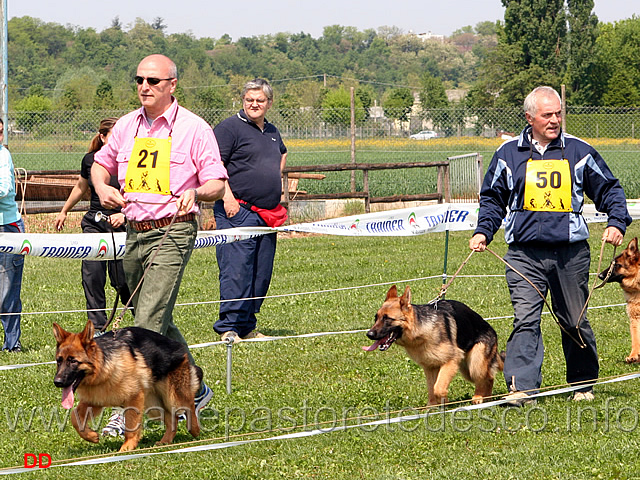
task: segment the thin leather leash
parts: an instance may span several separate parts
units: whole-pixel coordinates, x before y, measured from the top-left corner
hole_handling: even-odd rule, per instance
[[[613,257],[604,280],[599,284],[597,284],[597,276],[594,281],[584,305],[576,322],[575,328],[579,341],[568,331],[562,326],[545,297],[539,289],[524,275],[516,269],[505,260],[487,247],[486,250],[493,254],[509,268],[519,275],[533,287],[543,299],[545,304],[555,321],[561,329],[564,332],[582,348],[586,348],[586,344],[583,339],[580,330],[580,326],[593,293],[597,289],[605,285],[612,273],[615,262],[616,251],[617,247],[614,246]],[[601,268],[604,249],[606,242],[604,238],[601,244],[597,272],[599,272]]]
[[[135,295],[140,288],[146,275],[150,269],[166,238],[178,215],[179,211],[176,211],[171,219],[171,221],[167,226],[163,236],[162,237],[140,279],[136,287],[132,293],[131,291],[130,297],[127,303],[123,308],[113,324],[112,331],[117,331],[122,320],[126,312],[129,308]],[[113,318],[117,309],[117,304],[116,302],[110,318],[104,328],[106,330]],[[114,258],[115,256],[115,238],[114,240]]]
[[[104,333],[113,320],[114,317],[117,310],[117,306],[121,295],[121,291],[120,290],[122,285],[119,276],[118,268],[117,267],[114,269],[117,277],[116,280],[116,295],[113,306],[112,311],[107,322],[100,330],[101,333]],[[104,221],[108,226],[111,234],[113,250],[113,261],[116,262],[117,260],[117,248],[115,240],[115,231],[113,227],[110,222],[110,216],[104,214],[100,211],[98,211],[95,216],[95,221],[98,222]]]
[[[475,252],[472,250],[467,257],[462,263],[454,274],[451,278],[446,284],[442,286],[440,292],[436,298],[429,302],[429,304],[437,304],[438,301],[444,298],[446,292],[449,287],[453,282],[460,272],[465,265],[467,264],[471,257]]]
[[[598,276],[595,277],[593,284],[586,301],[584,306],[579,316],[576,328],[577,328],[579,333],[579,326],[592,295],[595,290],[600,288],[604,286],[608,281],[613,272],[615,262],[617,246],[614,246],[613,255],[612,259],[608,268],[607,273],[603,281],[599,284],[597,284]],[[603,238],[601,246],[598,265],[597,272],[601,271],[602,260],[604,253],[604,249],[606,242]]]
[[[579,341],[566,329],[562,325],[549,304],[545,296],[535,284],[522,273],[514,267],[508,262],[503,258],[486,246],[486,251],[492,254],[502,262],[509,268],[520,276],[528,283],[533,287],[543,300],[549,311],[552,317],[557,324],[564,333],[570,338],[581,348],[586,348],[586,345],[580,334],[578,329],[578,335]],[[575,327],[578,328],[579,324]]]
[[[600,284],[597,284],[597,276],[594,282],[579,316],[576,326],[578,340],[561,324],[545,297],[537,286],[530,281],[526,276],[489,248],[485,249],[492,254],[531,285],[537,292],[543,300],[554,320],[563,332],[567,334],[580,348],[586,348],[586,344],[583,339],[579,328],[585,312],[594,291],[595,290],[605,285],[612,273],[615,262],[616,247],[614,246],[613,258],[608,269],[606,277]],[[449,286],[451,285],[462,269],[469,261],[474,252],[473,249],[456,271],[447,284],[442,286],[438,296],[428,304],[437,304],[439,300],[443,299]],[[602,241],[597,271],[600,272],[606,242],[604,239]]]

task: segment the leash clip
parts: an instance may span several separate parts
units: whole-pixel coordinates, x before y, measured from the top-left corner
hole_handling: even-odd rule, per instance
[[[109,223],[110,218],[109,216],[104,214],[102,211],[98,211],[95,215],[95,221],[99,223],[99,222],[103,221]]]

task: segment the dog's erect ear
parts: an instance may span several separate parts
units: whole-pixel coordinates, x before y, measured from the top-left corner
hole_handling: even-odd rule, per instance
[[[93,340],[94,334],[94,326],[90,319],[88,320],[86,325],[82,332],[80,334],[80,338],[83,344],[87,345],[88,344]]]
[[[400,306],[403,311],[404,311],[411,308],[411,291],[409,286],[406,286],[405,290],[403,294],[400,299]]]
[[[398,294],[396,285],[392,285],[388,291],[386,297],[385,301],[387,301],[393,298],[397,298],[398,296]]]
[[[64,341],[70,334],[70,333],[66,331],[56,323],[53,323],[53,330],[54,336],[58,345],[64,342]]]
[[[634,237],[629,243],[628,247],[627,248],[630,254],[634,256],[638,256],[639,252],[638,251],[638,241],[637,237]]]

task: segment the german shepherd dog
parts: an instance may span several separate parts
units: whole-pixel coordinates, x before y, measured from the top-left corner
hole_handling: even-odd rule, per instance
[[[83,331],[78,334],[67,332],[54,322],[53,327],[54,336],[57,342],[56,356],[57,370],[54,380],[55,386],[62,389],[62,407],[72,409],[74,402],[74,392],[80,401],[71,414],[72,424],[82,438],[90,442],[99,443],[99,434],[88,427],[88,419],[99,417],[104,407],[115,406],[124,408],[125,425],[124,442],[119,452],[135,449],[142,435],[142,421],[144,412],[164,421],[166,430],[158,445],[171,444],[176,434],[179,413],[186,414],[189,432],[196,438],[200,432],[194,404],[194,397],[204,376],[200,368],[189,363],[186,346],[158,333],[138,327],[129,327],[94,338],[94,328],[92,322],[88,321]]]
[[[607,281],[620,283],[626,302],[626,309],[630,322],[631,346],[631,353],[625,358],[626,363],[640,363],[640,253],[638,249],[638,241],[637,237],[630,241],[628,245],[624,251],[614,259],[614,265],[610,276]],[[608,269],[599,274],[599,279],[604,280],[608,273]]]
[[[376,341],[371,347],[361,347],[366,351],[373,351],[379,347],[381,351],[386,351],[394,342],[405,348],[409,357],[423,368],[427,380],[429,405],[439,405],[447,402],[449,384],[459,369],[464,378],[475,384],[475,392],[472,398],[472,404],[482,403],[484,397],[491,397],[496,371],[503,370],[504,354],[498,353],[496,332],[480,315],[461,302],[450,300],[441,300],[436,303],[424,305],[411,305],[411,292],[408,285],[402,296],[398,297],[397,287],[393,285],[389,290],[382,306],[376,314],[374,326],[367,332],[368,338]]]

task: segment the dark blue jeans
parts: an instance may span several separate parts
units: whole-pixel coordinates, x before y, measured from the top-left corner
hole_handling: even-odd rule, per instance
[[[579,320],[579,316],[588,296],[589,282],[590,250],[586,240],[576,243],[557,245],[511,245],[504,259],[529,279],[545,296],[550,293],[552,308],[565,331],[561,331],[563,349],[566,365],[566,379],[569,384],[598,379],[599,367],[595,336],[585,315]],[[538,389],[543,381],[541,372],[544,350],[540,326],[544,300],[534,288],[519,275],[507,266],[506,277],[514,310],[513,330],[507,343],[504,373],[507,386],[521,391]],[[544,321],[553,321],[549,316]],[[586,347],[580,347],[583,340]],[[579,334],[575,326],[579,324]],[[584,390],[592,388],[588,385]]]
[[[11,350],[17,346],[21,335],[20,322],[22,307],[20,296],[24,264],[24,256],[14,254],[0,253],[0,287],[1,317],[4,330],[4,338],[3,349]],[[18,226],[8,224],[6,225],[0,225],[0,232],[8,232],[17,233],[24,232],[24,224],[21,219],[17,222]]]
[[[266,296],[271,280],[276,249],[277,232],[253,238],[216,246],[216,252],[219,269],[220,300],[240,300],[220,303],[219,319],[214,323],[214,331],[219,334],[232,330],[244,337],[255,329],[257,321],[256,316],[263,302],[262,298],[254,299],[250,298]],[[224,210],[223,202],[219,201],[214,205],[214,214],[217,230],[236,227],[267,226],[258,214],[242,207],[234,217],[228,218]]]

